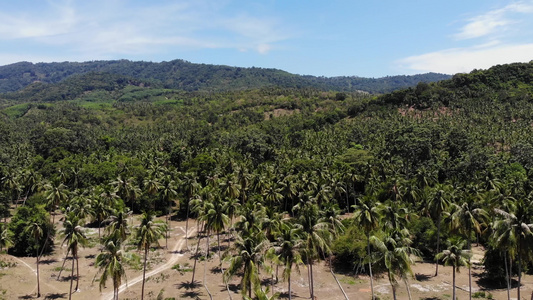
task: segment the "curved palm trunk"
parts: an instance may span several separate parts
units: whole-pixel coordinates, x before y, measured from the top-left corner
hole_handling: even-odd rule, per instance
[[[69,249],[68,247],[67,252],[63,260],[63,262],[61,268],[57,277],[57,281],[59,281],[62,271],[66,262],[66,260],[70,251],[70,247]]]
[[[403,279],[406,286],[407,291],[408,295],[408,299],[411,300],[412,298],[410,289],[409,284],[406,277],[403,278]]]
[[[396,291],[396,286],[395,284],[391,284],[392,289],[393,297],[394,300],[397,300]]]
[[[341,284],[333,271],[332,267],[332,263],[331,256],[329,257],[330,271],[330,272],[334,278],[340,289],[342,293],[346,300],[350,300],[349,299],[344,290]]]
[[[206,273],[207,267],[206,262],[207,264],[207,259],[205,259],[204,262],[204,270],[203,283],[204,287],[206,290],[209,296],[210,300],[213,300],[212,294],[211,293],[207,286],[206,279]]]
[[[195,272],[196,271],[197,259],[199,251],[201,237],[200,236],[198,232],[198,239],[197,246],[194,257],[193,274],[192,273],[191,285],[193,285],[194,284]]]
[[[145,280],[146,269],[147,263],[148,247],[150,246],[146,245],[145,248],[144,258],[143,275],[142,285],[141,294],[141,300],[145,299],[144,298],[144,294]]]

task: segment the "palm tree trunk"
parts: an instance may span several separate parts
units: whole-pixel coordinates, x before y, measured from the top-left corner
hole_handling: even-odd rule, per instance
[[[204,262],[204,270],[203,283],[204,287],[206,290],[209,296],[210,300],[213,300],[212,294],[211,293],[207,286],[206,279],[206,273],[207,267],[206,262],[207,264],[207,259],[205,259]]]
[[[292,296],[291,283],[291,272],[289,272],[288,275],[288,290],[289,300],[292,300]]]
[[[411,300],[412,298],[410,289],[409,284],[406,277],[403,278],[403,279],[406,286],[407,291],[408,295],[408,299]]]
[[[393,297],[394,300],[397,300],[396,292],[396,288],[395,284],[391,284],[392,289]]]
[[[437,249],[436,253],[440,253],[440,239],[441,221],[441,215],[439,214],[437,218]],[[439,263],[437,259],[435,265],[436,265],[435,278],[438,274],[438,269]]]
[[[375,297],[374,296],[373,279],[372,268],[370,257],[370,239],[369,241],[370,236],[368,233],[367,238],[367,252],[369,259],[368,266],[369,264],[369,270],[370,280],[372,300],[374,300]]]
[[[507,294],[508,300],[510,300],[510,286],[508,265],[507,258],[507,251],[503,251],[504,257],[505,273],[507,289]]]
[[[522,299],[520,298],[521,296],[520,290],[521,284],[521,263],[520,246],[519,244],[518,259],[518,280],[517,295],[517,299]]]
[[[36,266],[37,274],[37,297],[40,297],[41,295],[40,290],[40,286],[39,269],[39,253],[37,248]]]
[[[73,292],[72,291],[73,282],[74,276],[74,265],[75,261],[73,256],[72,258],[72,263],[71,272],[70,283],[69,296],[69,300],[70,300]]]
[[[57,281],[59,281],[60,277],[61,274],[65,264],[67,258],[70,251],[70,247],[69,249],[68,247],[67,252],[64,258],[61,268],[57,277]]]
[[[456,300],[456,288],[455,284],[456,280],[456,267],[454,266],[452,266],[452,275],[453,273],[452,278],[452,300]]]
[[[80,278],[79,271],[79,258],[76,252],[75,256],[76,264],[76,274],[77,272],[76,280],[76,284],[75,291],[78,291],[79,285],[79,276]]]
[[[471,278],[472,280],[471,271],[471,255],[469,255],[468,258],[469,279],[469,300],[472,300],[472,283]],[[468,232],[467,243],[467,248],[470,252],[471,250],[471,243],[470,238],[471,234],[471,230],[469,228]]]
[[[144,295],[145,279],[146,270],[147,262],[148,249],[149,245],[146,245],[145,248],[144,258],[143,275],[142,285],[141,294],[141,300],[145,299],[144,298]]]
[[[311,295],[311,299],[313,300],[315,299],[314,292],[314,283],[313,270],[312,265],[313,267],[313,263],[314,262],[310,261],[310,279]]]
[[[344,296],[346,300],[350,300],[349,299],[345,292],[343,288],[333,271],[332,266],[331,255],[329,258],[330,270],[330,272],[334,278],[340,289]]]
[[[217,236],[218,252],[220,266],[222,266],[221,258],[220,249],[221,248],[220,243],[220,234],[221,233],[217,232]]]
[[[197,246],[194,257],[193,272],[191,281],[191,285],[195,284],[194,283],[195,274],[199,250],[201,237],[199,233],[198,234],[198,239]]]
[[[188,230],[189,216],[190,202],[190,198],[187,204],[186,222],[186,227],[185,231],[186,235],[185,238],[186,244],[186,248],[188,251]]]

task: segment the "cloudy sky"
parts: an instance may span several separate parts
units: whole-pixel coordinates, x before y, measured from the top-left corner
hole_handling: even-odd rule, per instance
[[[402,0],[195,0],[22,0],[12,1],[2,0],[0,13],[0,65],[23,61],[37,62],[124,59],[161,62],[180,58],[192,62],[247,67],[251,66],[282,69],[292,73],[322,76],[354,75],[367,77],[434,72],[450,74],[488,68],[492,65],[533,60],[533,0],[502,1],[498,0],[452,0],[442,1]]]

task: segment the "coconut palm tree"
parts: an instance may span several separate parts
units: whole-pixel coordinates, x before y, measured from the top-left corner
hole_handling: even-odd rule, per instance
[[[533,248],[533,200],[520,198],[509,208],[511,208],[509,212],[499,209],[494,210],[499,217],[499,219],[495,222],[494,227],[495,242],[498,247],[507,247],[510,251],[516,255],[518,267],[518,281],[517,296],[520,300],[520,292],[522,265],[523,259],[531,258],[531,251]]]
[[[113,240],[117,240],[121,242],[125,241],[130,233],[127,223],[127,219],[130,212],[120,211],[116,212],[108,218],[109,224],[105,231],[106,231],[108,235],[108,240],[111,236]]]
[[[473,231],[477,234],[481,234],[482,226],[489,218],[487,213],[484,209],[475,207],[473,201],[466,201],[461,206],[453,204],[453,211],[451,214],[451,220],[450,225],[452,229],[463,234],[465,236],[467,243],[467,250],[471,250],[471,237]],[[472,294],[471,271],[471,265],[469,261],[469,295],[471,300]]]
[[[28,225],[25,229],[25,232],[29,233],[33,238],[35,242],[35,246],[34,246],[36,253],[36,262],[37,288],[37,297],[41,297],[40,288],[39,266],[40,254],[40,244],[39,242],[43,235],[45,229],[43,225],[39,223],[34,222],[29,224]]]
[[[79,286],[79,260],[78,253],[79,245],[84,246],[88,244],[87,238],[83,232],[82,228],[79,224],[79,220],[75,214],[69,214],[65,220],[63,224],[64,228],[62,233],[64,237],[62,244],[67,244],[67,256],[70,251],[72,254],[72,265],[70,283],[69,299],[71,299],[72,289],[74,274],[74,262],[76,262],[76,286],[74,291],[77,291]],[[64,265],[65,259],[63,263]]]
[[[264,261],[264,255],[268,246],[268,241],[262,232],[257,232],[253,233],[248,233],[242,236],[238,236],[228,254],[231,255],[230,260],[230,265],[224,274],[224,278],[227,283],[236,273],[242,270],[243,274],[241,282],[241,292],[244,297],[248,292],[248,297],[251,298],[253,287],[256,287],[260,285],[259,270],[263,265]]]
[[[463,250],[466,243],[467,242],[463,240],[459,240],[454,243],[449,245],[448,249],[441,252],[436,255],[436,260],[443,261],[445,266],[452,266],[452,300],[456,300],[456,272],[459,272],[461,266],[469,266],[470,251],[466,250]]]
[[[104,251],[102,252],[96,257],[95,266],[99,268],[99,273],[101,272],[99,280],[99,286],[100,292],[105,286],[108,278],[111,278],[113,283],[113,288],[114,294],[113,299],[118,300],[119,290],[123,278],[126,278],[126,273],[124,267],[125,261],[128,257],[122,249],[120,240],[115,238],[118,236],[111,236],[106,242],[104,246]]]
[[[388,276],[389,281],[392,287],[393,297],[396,300],[396,291],[398,284],[398,277],[404,281],[409,295],[409,299],[411,299],[410,289],[407,280],[408,275],[415,277],[411,267],[414,263],[412,256],[413,255],[419,256],[418,251],[410,246],[412,242],[408,237],[409,233],[407,229],[401,230],[397,229],[380,238],[373,236],[369,240],[375,248],[379,251],[380,258],[384,263]]]
[[[13,244],[13,242],[11,238],[11,233],[6,225],[7,224],[0,224],[0,251],[2,251],[4,247],[5,248],[7,253],[8,248],[12,246]]]
[[[359,199],[357,204],[353,206],[354,210],[354,221],[356,225],[363,228],[367,237],[367,253],[369,269],[372,298],[373,300],[374,298],[373,277],[372,272],[372,268],[371,253],[370,249],[371,245],[370,240],[371,232],[378,227],[381,217],[379,209],[378,203],[372,203],[372,199],[370,197],[366,197],[362,199]]]
[[[293,267],[294,265],[299,273],[299,265],[303,263],[300,252],[303,245],[303,241],[301,238],[302,234],[301,229],[291,224],[290,222],[285,221],[280,224],[279,230],[280,229],[275,242],[274,247],[271,248],[274,254],[275,254],[274,259],[276,263],[281,263],[284,267],[283,277],[288,283],[288,291],[289,299],[292,299],[291,276]]]
[[[135,233],[135,238],[137,246],[139,250],[144,250],[143,278],[141,294],[141,300],[144,299],[145,274],[147,265],[148,251],[151,245],[155,244],[159,246],[158,240],[163,237],[166,231],[166,225],[158,221],[153,221],[153,217],[150,213],[144,212],[141,218],[141,222]]]
[[[437,253],[441,252],[440,251],[440,240],[441,226],[443,213],[447,210],[451,203],[451,199],[453,191],[451,186],[446,184],[437,184],[434,188],[427,204],[426,210],[431,217],[435,220],[436,218],[437,232],[437,239],[436,248]],[[438,261],[436,261],[435,270],[435,276],[439,275],[438,274]]]
[[[300,207],[297,213],[296,223],[303,233],[303,238],[305,247],[304,252],[309,269],[310,289],[311,299],[314,299],[314,288],[313,265],[313,261],[318,257],[320,253],[330,253],[329,245],[331,241],[332,234],[329,222],[323,218],[321,218],[317,204],[311,201],[307,201],[304,205]]]

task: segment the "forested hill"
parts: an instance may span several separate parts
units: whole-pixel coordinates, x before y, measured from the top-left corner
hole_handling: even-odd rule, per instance
[[[298,75],[275,69],[230,67],[219,65],[197,64],[181,60],[157,63],[149,62],[120,60],[106,61],[47,63],[37,63],[21,62],[9,65],[0,66],[0,93],[18,91],[35,82],[50,83],[57,83],[74,75],[92,72],[102,72],[125,76],[139,80],[148,81],[166,88],[179,89],[190,91],[222,91],[241,90],[275,86],[285,88],[314,88],[326,91],[331,90],[350,92],[359,90],[371,93],[384,93],[407,87],[414,86],[419,82],[432,82],[450,78],[450,75],[431,73],[409,76],[392,76],[380,78],[346,77],[334,77],[330,78]]]

